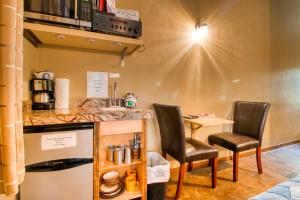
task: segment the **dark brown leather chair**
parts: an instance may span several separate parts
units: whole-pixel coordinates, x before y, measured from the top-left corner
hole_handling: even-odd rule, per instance
[[[188,162],[189,164],[189,170],[191,170],[193,161],[203,160],[206,159],[210,159],[212,166],[212,187],[215,188],[216,186],[217,164],[218,151],[211,146],[200,141],[189,138],[185,138],[185,131],[181,112],[180,107],[176,106],[163,105],[159,104],[153,104],[155,109],[159,125],[163,155],[165,158],[167,153],[168,154],[178,161],[180,162],[180,170],[175,199],[179,199],[182,187],[184,176],[186,171],[185,167],[185,163]]]
[[[239,152],[256,148],[256,154],[257,166],[259,174],[263,173],[261,162],[261,145],[264,128],[268,112],[270,107],[270,103],[236,101],[234,106],[234,110],[233,119],[234,122],[233,127],[233,132],[231,133],[226,132],[210,135],[208,138],[209,144],[213,145],[216,144],[230,150],[234,152],[233,157],[233,181],[236,182],[238,181],[238,170]]]

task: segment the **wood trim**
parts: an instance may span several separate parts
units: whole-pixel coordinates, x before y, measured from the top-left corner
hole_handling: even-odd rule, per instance
[[[231,125],[235,122],[234,121],[226,119],[218,118],[203,118],[199,117],[201,118],[191,119],[183,118],[184,122],[186,123],[190,123],[201,127],[220,126],[221,125]]]
[[[261,148],[262,153],[263,152],[266,152],[277,149],[292,145],[300,143],[300,140],[294,140],[296,141],[292,141],[280,144],[275,145],[268,147]],[[203,160],[199,161],[194,161],[193,164],[193,169],[205,167],[209,166],[209,164],[208,160]],[[256,149],[251,150],[246,152],[240,152],[240,158],[256,154]],[[218,160],[220,162],[225,161],[232,160],[233,156],[226,156],[224,157],[219,157]],[[175,168],[171,168],[171,172],[175,172],[179,170],[179,167],[173,167]],[[188,164],[188,163],[186,164],[187,166]],[[187,167],[188,170],[188,165]]]
[[[140,172],[142,175],[142,180],[140,184],[141,185],[142,195],[141,200],[146,200],[147,198],[147,149],[146,151],[147,145],[147,136],[146,132],[147,128],[147,121],[144,119],[143,118],[142,125],[142,139],[141,154],[142,166],[139,168],[141,168]]]
[[[141,120],[125,120],[123,121],[114,121],[100,122],[101,125],[99,129],[101,135],[114,135],[127,133],[142,132],[143,132],[143,122],[142,124]]]
[[[289,146],[291,145],[300,143],[300,140],[294,140],[296,141],[292,141],[288,142],[275,145],[268,147],[266,147],[262,148],[262,152],[265,152],[273,150],[284,147]],[[250,155],[254,154],[255,150],[252,151],[254,152]]]
[[[193,162],[190,162],[188,163],[189,167],[188,165],[188,170],[189,172],[193,170]]]
[[[100,178],[99,171],[99,144],[100,140],[99,133],[101,123],[95,123],[94,130],[93,150],[94,151],[93,169],[93,198],[94,200],[99,198],[99,176]]]
[[[57,45],[46,44],[40,43],[41,44],[37,44],[36,48],[43,48],[47,49],[62,50],[75,51],[84,52],[82,51],[89,53],[96,53],[106,55],[114,55],[119,56],[120,54],[120,52],[105,50],[90,49],[82,47],[78,47],[72,46],[74,47],[69,46],[65,46]]]

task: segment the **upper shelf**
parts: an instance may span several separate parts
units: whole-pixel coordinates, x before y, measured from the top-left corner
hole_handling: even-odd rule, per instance
[[[120,53],[131,54],[143,46],[143,41],[139,39],[128,38],[124,37],[106,34],[73,29],[47,25],[32,23],[24,22],[24,34],[26,38],[27,38],[38,47],[41,46],[55,46],[82,49],[87,49],[92,50],[109,52],[116,53]]]

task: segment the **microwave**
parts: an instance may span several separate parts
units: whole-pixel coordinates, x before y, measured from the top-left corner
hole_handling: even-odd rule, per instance
[[[92,0],[24,0],[24,16],[25,20],[30,21],[37,21],[45,23],[76,26],[82,27],[91,28],[92,17],[92,13],[93,5]]]

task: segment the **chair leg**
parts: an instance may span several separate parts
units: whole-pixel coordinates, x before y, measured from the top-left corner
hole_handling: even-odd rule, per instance
[[[189,172],[192,171],[193,167],[193,162],[189,162],[188,170]]]
[[[212,163],[210,158],[208,161],[208,166],[212,166]],[[214,144],[209,142],[210,147],[211,146],[214,146]]]
[[[166,154],[163,150],[162,153],[162,157],[166,159]]]
[[[218,164],[218,160],[217,158],[213,158],[209,161],[212,163],[212,188],[216,188],[217,180],[217,174]]]
[[[257,147],[256,152],[256,156],[257,166],[259,174],[262,174],[263,173],[261,161],[261,147],[259,147],[261,146]]]
[[[233,182],[237,182],[238,180],[238,172],[239,156],[239,152],[234,152],[233,157]]]
[[[175,198],[176,200],[180,198],[182,188],[184,176],[186,171],[185,166],[185,164],[180,164],[180,169],[178,181],[177,186],[176,194]]]

